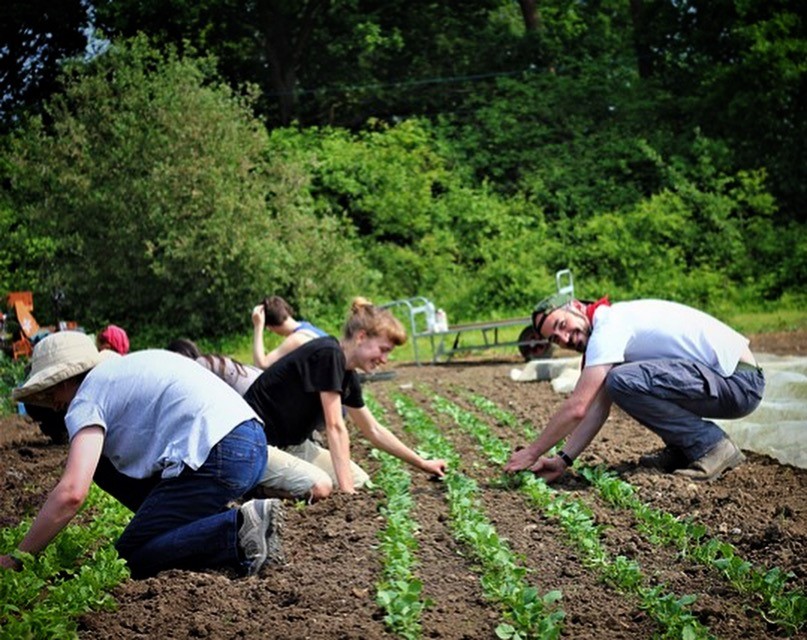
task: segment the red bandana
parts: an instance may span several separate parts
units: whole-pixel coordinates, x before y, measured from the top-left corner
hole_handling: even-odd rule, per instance
[[[600,299],[587,305],[585,309],[585,314],[589,322],[593,331],[593,318],[596,310],[601,306],[610,306],[611,304],[607,295]],[[585,353],[584,353],[581,360],[581,372],[585,367]]]
[[[595,302],[590,303],[586,306],[585,313],[589,323],[593,325],[593,318],[596,310],[601,306],[610,306],[611,304],[607,295],[600,299]]]

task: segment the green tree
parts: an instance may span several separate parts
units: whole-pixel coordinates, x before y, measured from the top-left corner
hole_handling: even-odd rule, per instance
[[[246,326],[250,304],[270,291],[290,289],[304,256],[298,249],[294,258],[278,261],[275,256],[288,254],[282,210],[268,207],[269,186],[266,132],[252,116],[249,101],[235,97],[229,89],[210,78],[210,63],[154,51],[141,38],[113,47],[87,65],[72,66],[64,92],[48,105],[49,126],[34,117],[15,139],[12,188],[17,205],[32,227],[58,244],[56,253],[42,277],[64,289],[75,306],[74,314],[88,326],[111,319],[126,324],[135,336],[149,326],[192,335],[220,335]],[[309,226],[320,231],[319,238],[295,239],[295,243],[346,245],[332,223],[321,223],[307,213]],[[336,270],[343,252],[314,250],[309,254],[323,256],[322,270]]]
[[[4,304],[3,299],[7,292],[21,290],[36,290],[41,288],[40,275],[37,265],[50,262],[55,251],[55,242],[52,238],[38,234],[35,227],[28,224],[5,196],[0,199],[0,304]]]
[[[734,154],[736,168],[767,169],[771,187],[782,201],[780,217],[805,222],[803,203],[807,195],[807,177],[803,160],[802,141],[807,133],[805,78],[807,71],[807,22],[801,3],[790,0],[688,0],[677,2],[666,0],[633,0],[636,33],[644,55],[645,75],[668,91],[668,100],[658,102],[658,108],[672,124],[676,121],[686,128],[700,127],[708,137],[726,140]]]
[[[3,127],[12,127],[15,118],[27,108],[38,108],[45,99],[58,88],[57,79],[62,59],[82,54],[87,45],[87,37],[83,32],[88,26],[87,4],[81,0],[6,0],[0,7],[0,116]]]
[[[575,249],[570,262],[577,273],[585,273],[588,283],[617,297],[640,296],[669,298],[713,309],[754,299],[775,298],[783,293],[777,287],[782,275],[773,263],[782,257],[783,244],[774,249],[770,243],[776,232],[771,220],[777,205],[766,187],[764,172],[740,172],[727,176],[714,165],[712,157],[716,144],[700,137],[696,142],[697,164],[682,163],[677,158],[666,161],[648,145],[642,145],[643,152],[657,165],[665,183],[658,193],[621,212],[605,212],[587,220],[572,232]]]
[[[427,120],[408,120],[392,127],[378,122],[373,128],[356,133],[334,128],[274,130],[271,135],[273,153],[284,155],[283,165],[299,165],[310,178],[307,189],[320,216],[343,216],[350,220],[362,240],[366,262],[377,272],[378,284],[371,289],[387,300],[422,295],[433,298],[457,320],[477,318],[482,303],[488,315],[532,307],[536,290],[547,280],[543,260],[535,258],[536,248],[546,245],[547,229],[540,207],[522,198],[504,199],[486,185],[474,186],[465,169],[451,164]]]
[[[272,124],[286,125],[295,120],[309,124],[325,123],[359,126],[371,116],[390,118],[449,108],[463,99],[479,77],[521,66],[522,61],[512,59],[518,39],[509,37],[509,47],[502,47],[502,31],[509,35],[508,23],[490,17],[501,10],[518,14],[518,7],[504,0],[476,0],[458,5],[440,2],[419,3],[370,0],[266,0],[260,3],[243,0],[170,0],[101,0],[96,3],[99,27],[112,38],[145,32],[159,45],[172,44],[180,48],[187,42],[200,51],[218,57],[221,71],[233,87],[249,81],[262,89],[261,109]]]

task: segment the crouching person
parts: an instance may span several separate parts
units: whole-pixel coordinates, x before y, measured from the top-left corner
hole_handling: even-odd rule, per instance
[[[218,377],[183,356],[160,350],[139,351],[122,357],[107,351],[99,352],[89,337],[78,332],[62,332],[46,337],[33,349],[31,374],[23,386],[13,391],[14,399],[66,410],[65,422],[70,441],[64,472],[19,546],[19,552],[39,553],[73,518],[85,500],[95,473],[99,485],[136,512],[115,546],[136,579],[148,577],[168,568],[199,569],[229,567],[243,573],[255,575],[270,555],[278,553],[282,508],[277,500],[251,500],[239,508],[228,508],[228,503],[241,497],[258,482],[266,462],[266,442],[261,423],[240,396]],[[20,561],[13,554],[0,556],[0,567],[20,569]]]
[[[370,373],[387,362],[389,354],[407,338],[404,328],[389,310],[374,305],[364,298],[355,298],[340,342],[332,337],[320,337],[298,346],[264,371],[250,387],[243,397],[263,420],[269,445],[269,463],[259,483],[258,493],[265,495],[319,500],[329,496],[335,487],[346,493],[353,493],[367,482],[370,476],[350,458],[350,437],[344,420],[343,409],[373,446],[432,476],[443,477],[447,465],[442,459],[425,459],[408,447],[376,420],[364,402],[358,371]],[[319,425],[324,425],[328,449],[321,448],[310,439]]]

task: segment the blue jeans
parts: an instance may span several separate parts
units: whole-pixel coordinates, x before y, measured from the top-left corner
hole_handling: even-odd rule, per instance
[[[196,471],[186,468],[178,477],[160,480],[142,502],[116,545],[119,555],[127,561],[133,578],[142,579],[169,568],[200,569],[225,566],[243,570],[247,565],[239,553],[238,536],[238,509],[227,509],[228,502],[241,497],[256,485],[266,464],[267,446],[262,425],[253,419],[239,425],[213,448],[204,464]],[[110,483],[114,497],[115,483]]]
[[[102,455],[94,473],[93,480],[96,485],[115,498],[132,512],[136,512],[161,479],[159,475],[141,479],[131,478],[120,473],[106,456]]]
[[[691,361],[675,359],[659,359],[620,364],[612,368],[606,379],[606,388],[613,402],[638,421],[661,437],[667,446],[680,452],[690,461],[698,460],[727,435],[709,418],[734,419],[750,414],[759,404],[762,398],[765,382],[761,369],[739,369],[728,377],[724,377],[708,367]]]

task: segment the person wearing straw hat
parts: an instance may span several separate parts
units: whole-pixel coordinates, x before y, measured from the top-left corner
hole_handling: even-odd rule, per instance
[[[266,441],[261,422],[240,396],[219,378],[181,355],[161,350],[143,350],[122,357],[111,351],[98,351],[91,338],[80,332],[61,332],[46,337],[34,347],[29,378],[12,393],[15,399],[66,411],[65,421],[70,443],[64,472],[17,549],[33,555],[44,549],[77,513],[88,493],[94,475],[100,464],[106,465],[104,488],[136,512],[116,544],[119,555],[127,562],[133,578],[146,578],[168,568],[198,569],[228,567],[247,574],[256,574],[269,556],[279,553],[282,508],[277,500],[252,500],[235,509],[227,505],[254,488],[266,464]],[[21,569],[21,559],[12,554],[0,556],[0,568]],[[137,494],[131,490],[132,485],[143,489]]]
[[[660,437],[666,446],[657,453],[640,457],[640,465],[657,468],[693,480],[713,480],[744,461],[744,455],[712,418],[731,419],[748,415],[761,403],[765,380],[745,337],[708,314],[681,304],[660,300],[640,300],[610,304],[606,298],[592,303],[555,296],[540,301],[533,314],[533,325],[537,333],[555,343],[583,354],[583,369],[576,386],[534,442],[513,454],[504,469],[510,472],[528,469],[551,481],[559,477],[602,428],[613,402]],[[542,457],[550,448],[568,436],[564,449],[551,458]]]
[[[24,404],[26,414],[39,426],[41,432],[56,444],[65,444],[67,440],[67,434],[64,423],[64,411],[58,411],[42,406],[29,403]],[[125,330],[115,325],[109,325],[97,334],[96,345],[99,351],[110,350],[122,355],[128,354],[130,347],[128,336]]]

